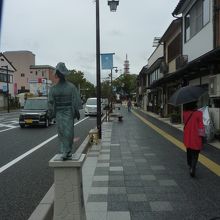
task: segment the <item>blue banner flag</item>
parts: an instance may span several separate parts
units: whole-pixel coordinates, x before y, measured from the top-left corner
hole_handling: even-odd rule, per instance
[[[102,69],[112,69],[113,67],[113,57],[114,53],[104,53],[106,54],[101,54],[101,57]]]

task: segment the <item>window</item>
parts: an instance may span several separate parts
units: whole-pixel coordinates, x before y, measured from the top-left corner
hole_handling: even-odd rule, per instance
[[[209,22],[210,16],[209,12],[210,14],[210,11],[209,0],[204,0],[203,5],[203,25],[205,25]]]
[[[193,6],[185,17],[185,42],[187,41],[195,35],[209,22],[210,16],[209,0],[198,0]]]
[[[3,76],[3,82],[7,82],[7,75],[5,73]]]
[[[8,73],[8,77],[7,76],[7,74],[1,73],[0,74],[0,82],[7,82],[7,78],[8,78],[8,81],[10,83],[14,82],[13,81],[13,76],[9,74]]]
[[[3,82],[3,78],[4,74],[2,73],[0,73],[0,82]]]
[[[190,38],[190,14],[187,14],[185,18],[185,41],[188,41]]]
[[[155,81],[161,78],[162,76],[161,72],[160,74],[160,69],[159,68],[157,69],[153,72],[150,74],[148,80],[149,78],[149,85],[153,83]]]
[[[179,55],[181,54],[181,34],[179,34],[168,46],[168,62],[169,62],[175,58]]]
[[[25,74],[23,73],[21,73],[21,77],[25,77]]]
[[[11,75],[9,75],[10,79],[10,83],[13,83],[13,76]]]

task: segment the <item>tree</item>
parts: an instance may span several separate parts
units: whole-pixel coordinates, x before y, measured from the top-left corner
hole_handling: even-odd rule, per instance
[[[69,75],[67,76],[67,80],[71,82],[78,88],[79,88],[85,84],[86,83],[86,79],[84,77],[84,73],[80,71],[72,70],[71,70]]]
[[[136,83],[137,75],[133,74],[123,74],[118,77],[118,78],[113,81],[113,87],[115,87],[117,93],[121,94],[123,96],[127,96],[131,97],[132,93],[135,93],[136,91]]]
[[[85,76],[84,78],[84,73],[81,71],[71,70],[69,75],[67,76],[67,80],[71,82],[79,89],[80,89],[80,94],[82,99],[87,99],[89,97],[94,97],[95,95],[95,86],[93,84],[86,80]]]
[[[104,81],[101,83],[101,94],[102,98],[108,98],[109,99],[111,95],[111,88],[110,81],[108,80]]]

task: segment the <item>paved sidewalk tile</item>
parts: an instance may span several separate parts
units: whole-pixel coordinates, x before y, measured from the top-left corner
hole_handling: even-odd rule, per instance
[[[167,219],[172,220],[197,219],[206,220],[220,216],[220,184],[219,177],[213,175],[209,170],[198,164],[197,175],[199,176],[193,179],[189,175],[186,164],[186,154],[177,148],[170,142],[156,132],[149,126],[140,121],[132,112],[128,112],[122,107],[120,111],[123,115],[123,122],[114,121],[110,122],[104,122],[102,125],[102,140],[99,145],[94,145],[88,154],[83,169],[83,178],[84,196],[87,220],[162,220]],[[152,124],[156,121],[149,119]],[[162,130],[164,126],[160,124]]]
[[[132,219],[130,217],[130,212],[126,211],[128,212],[121,212],[123,211],[119,212],[121,211],[117,212],[113,212],[111,211],[107,213],[107,220],[128,220]]]
[[[108,187],[90,187],[89,192],[89,194],[107,194],[108,192]]]
[[[107,212],[103,211],[87,211],[86,214],[86,220],[107,220]]]
[[[87,202],[86,206],[86,210],[89,211],[94,211],[107,212],[107,202]]]
[[[173,209],[170,203],[171,202],[163,201],[153,201],[155,202],[150,202],[150,204],[152,211],[156,212],[159,211],[173,211]]]

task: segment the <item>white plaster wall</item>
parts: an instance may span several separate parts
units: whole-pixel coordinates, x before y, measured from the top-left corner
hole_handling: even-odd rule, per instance
[[[212,21],[213,13],[212,14],[213,6],[213,1],[210,1],[210,21],[195,35],[188,41],[186,42],[184,42],[185,37],[183,37],[183,55],[188,55],[188,62],[189,62],[212,50],[213,48],[213,19]],[[185,17],[188,11],[185,11],[183,14],[184,18]],[[184,21],[184,19],[183,20],[183,27],[185,26]],[[183,29],[183,32],[185,35],[184,31]]]
[[[212,24],[211,22],[205,26],[200,32],[196,34],[193,38],[183,45],[183,55],[188,55],[188,62],[189,62],[195,59],[212,50],[213,48],[213,31]]]
[[[158,46],[151,55],[148,60],[148,62],[149,68],[156,60],[164,55],[163,52],[163,45],[158,45]]]
[[[169,67],[169,71],[167,72],[171,73],[176,71],[176,61],[174,58],[171,62],[170,61],[168,65]]]

